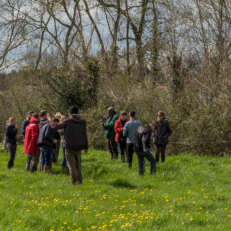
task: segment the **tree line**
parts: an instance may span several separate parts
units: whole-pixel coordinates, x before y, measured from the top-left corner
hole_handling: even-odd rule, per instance
[[[3,130],[5,120],[12,115],[22,120],[28,110],[48,109],[49,111],[65,113],[68,106],[78,105],[88,123],[90,144],[96,148],[102,148],[105,144],[99,120],[105,116],[107,107],[112,106],[117,110],[136,110],[140,120],[145,123],[155,118],[159,110],[165,110],[174,132],[171,141],[184,143],[172,145],[168,152],[175,153],[183,151],[191,151],[203,154],[226,154],[230,152],[229,143],[220,143],[230,139],[230,53],[231,5],[229,0],[182,0],[178,1],[162,0],[23,0],[2,0],[0,4],[0,84],[0,113],[2,120],[1,125]]]

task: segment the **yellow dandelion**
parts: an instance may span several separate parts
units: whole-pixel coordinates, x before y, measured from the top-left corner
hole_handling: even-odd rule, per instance
[[[190,221],[193,221],[193,218],[190,218]]]

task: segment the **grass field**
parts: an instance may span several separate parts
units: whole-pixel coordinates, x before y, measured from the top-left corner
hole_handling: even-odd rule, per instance
[[[110,161],[108,152],[98,151],[91,151],[82,158],[83,186],[72,186],[69,177],[63,174],[60,164],[53,166],[53,174],[39,173],[32,174],[25,171],[26,156],[22,151],[22,146],[19,146],[15,162],[15,167],[10,170],[5,169],[8,158],[8,153],[0,154],[0,230],[73,230],[204,230],[231,230],[231,158],[197,157],[190,155],[181,155],[168,157],[166,164],[157,164],[157,172],[154,176],[149,174],[149,164],[147,164],[145,176],[138,176],[136,155],[132,170],[127,170],[126,165],[117,160]]]

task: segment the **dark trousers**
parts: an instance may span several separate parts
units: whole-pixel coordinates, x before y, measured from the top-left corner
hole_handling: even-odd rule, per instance
[[[155,172],[156,172],[156,161],[155,159],[149,150],[148,150],[145,152],[136,151],[136,153],[138,161],[138,170],[140,175],[143,175],[144,173],[144,158],[146,158],[150,163],[150,172],[151,174]]]
[[[156,162],[159,162],[159,157],[161,153],[161,161],[164,162],[165,162],[165,155],[166,145],[155,145],[156,153]]]
[[[132,163],[133,159],[134,149],[134,143],[128,143],[126,144],[127,150],[127,163]]]
[[[39,153],[36,155],[31,155],[30,167],[30,171],[33,172],[37,171],[37,166],[39,162],[39,158],[40,154]]]
[[[44,166],[47,165],[45,166],[50,166],[52,163],[52,158],[53,160],[52,153],[52,147],[47,145],[41,145],[40,148],[40,157],[41,155],[40,165]]]
[[[108,138],[108,148],[110,152],[111,156],[111,158],[117,159],[118,157],[118,146],[116,141],[115,140],[115,136],[113,137]]]
[[[126,146],[126,142],[124,142],[120,140],[119,141],[118,143],[120,152],[121,155],[125,155],[126,152],[127,154]]]
[[[7,168],[9,168],[9,169],[13,167],[14,163],[15,156],[17,147],[17,145],[12,143],[7,143],[7,147],[10,155],[10,157],[8,161]]]

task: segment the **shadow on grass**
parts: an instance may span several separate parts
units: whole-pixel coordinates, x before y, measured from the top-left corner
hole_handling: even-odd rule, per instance
[[[122,179],[116,179],[116,180],[110,183],[108,183],[114,187],[121,188],[127,188],[132,189],[137,188],[137,186],[132,184],[126,180]]]

